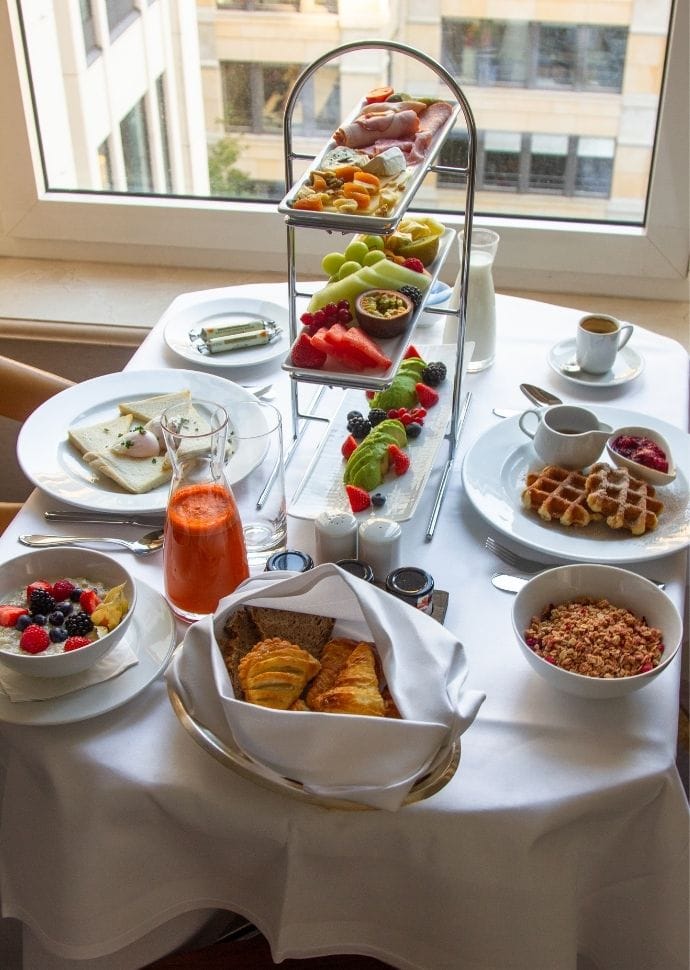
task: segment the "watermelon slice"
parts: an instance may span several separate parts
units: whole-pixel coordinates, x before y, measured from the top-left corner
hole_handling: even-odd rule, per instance
[[[391,366],[392,362],[390,358],[385,355],[379,345],[370,337],[357,327],[353,327],[348,330],[343,340],[349,350],[362,355],[367,362],[366,366],[372,369],[384,370]]]
[[[326,338],[329,332],[328,328],[322,327],[311,336],[311,346],[316,350],[318,350],[327,355],[331,353],[331,347]]]

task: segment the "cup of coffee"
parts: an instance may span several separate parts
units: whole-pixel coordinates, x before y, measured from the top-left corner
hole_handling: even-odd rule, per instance
[[[543,409],[533,409],[523,412],[519,419],[519,428],[532,440],[536,453],[545,463],[576,469],[581,469],[595,462],[601,455],[612,429],[606,424],[602,423],[592,411],[582,407],[570,405],[556,405]]]
[[[622,324],[612,316],[600,314],[589,314],[582,317],[578,324],[576,336],[576,360],[582,370],[592,374],[603,374],[612,368],[617,354],[627,343],[633,333],[633,326],[629,324]]]

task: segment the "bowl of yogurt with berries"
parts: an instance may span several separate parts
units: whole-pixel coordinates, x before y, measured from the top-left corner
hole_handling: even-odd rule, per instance
[[[85,549],[58,548],[37,550],[8,561],[0,567],[0,665],[29,676],[60,677],[81,673],[106,656],[126,634],[136,603],[136,586],[132,576],[121,563],[105,554]]]

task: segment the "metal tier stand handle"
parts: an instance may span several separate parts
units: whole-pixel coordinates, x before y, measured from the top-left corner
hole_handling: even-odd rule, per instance
[[[286,103],[283,122],[286,192],[294,186],[294,161],[298,159],[309,161],[315,159],[313,155],[293,152],[292,143],[292,120],[295,107],[304,85],[318,69],[338,57],[367,49],[386,50],[408,56],[424,64],[445,83],[455,96],[462,112],[467,132],[467,166],[430,165],[428,171],[465,174],[466,180],[463,244],[461,249],[460,276],[460,306],[453,308],[426,307],[427,312],[449,315],[454,313],[458,318],[458,330],[451,416],[447,434],[448,454],[440,479],[425,537],[428,542],[433,537],[455,457],[460,433],[470,398],[469,391],[461,403],[463,374],[469,263],[473,220],[476,160],[476,127],[472,111],[464,93],[444,67],[428,55],[410,46],[393,41],[362,40],[334,48],[307,66],[296,80]],[[295,228],[286,216],[289,305],[289,326],[291,344],[297,338],[298,327],[296,297],[310,295],[298,292],[295,262]],[[305,424],[300,427],[299,418],[314,418],[314,413],[300,415],[297,382],[293,379],[291,388],[292,402],[293,442],[287,453],[289,458],[302,435]],[[309,412],[313,412],[316,402],[310,404]]]

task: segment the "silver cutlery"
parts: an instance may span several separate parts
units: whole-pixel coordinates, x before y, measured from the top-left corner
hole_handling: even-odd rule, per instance
[[[532,384],[526,383],[520,383],[520,389],[527,398],[534,404],[538,406],[549,406],[563,403],[562,400],[551,392]]]
[[[140,518],[132,517],[120,517],[111,515],[85,512],[66,512],[54,510],[44,511],[44,518],[49,521],[76,522],[87,524],[103,524],[122,525],[146,528],[162,527],[166,518],[163,513],[149,517],[144,516]]]
[[[523,572],[530,573],[538,572],[551,567],[548,564],[524,557],[498,542],[493,536],[487,536],[485,543],[485,547],[491,552],[507,564]]]
[[[507,574],[496,573],[492,576],[491,581],[494,586],[502,591],[512,593],[516,593],[526,585],[529,581],[529,577],[523,577]],[[665,590],[665,583],[659,581],[651,580],[660,590]]]
[[[32,534],[18,536],[19,542],[27,546],[39,548],[66,546],[89,546],[93,544],[105,543],[118,545],[139,556],[146,555],[159,551],[163,546],[163,530],[157,529],[145,534],[138,540],[131,541],[116,537],[63,536]]]

